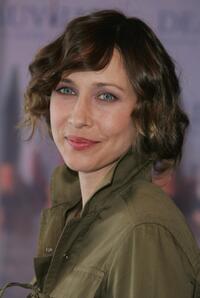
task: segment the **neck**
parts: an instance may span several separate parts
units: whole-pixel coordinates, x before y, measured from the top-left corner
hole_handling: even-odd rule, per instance
[[[87,173],[83,172],[79,172],[79,178],[81,191],[82,199],[82,209],[83,209],[85,205],[96,191],[102,182],[104,178],[111,169],[115,164],[116,162],[113,163],[108,165],[107,166],[96,171]]]

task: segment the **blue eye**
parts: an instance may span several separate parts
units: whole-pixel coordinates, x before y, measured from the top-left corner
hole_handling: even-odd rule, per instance
[[[56,88],[56,92],[66,95],[75,95],[76,94],[72,88],[68,87],[61,87],[57,89]]]
[[[100,94],[98,97],[99,99],[104,101],[111,102],[116,100],[117,99],[116,96],[113,95],[113,94],[105,92],[105,93]]]

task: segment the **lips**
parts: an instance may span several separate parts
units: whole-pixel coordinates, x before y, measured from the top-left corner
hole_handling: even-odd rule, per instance
[[[74,149],[78,150],[82,150],[87,149],[93,146],[98,143],[100,142],[89,139],[84,138],[75,136],[69,136],[67,137],[66,138],[66,139],[69,145],[71,145]]]

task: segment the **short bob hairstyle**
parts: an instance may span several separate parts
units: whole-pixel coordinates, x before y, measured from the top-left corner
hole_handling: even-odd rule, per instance
[[[103,69],[111,60],[114,48],[118,50],[122,56],[125,69],[134,91],[137,96],[137,105],[132,114],[133,120],[137,133],[135,144],[135,149],[141,156],[145,156],[151,159],[158,164],[167,163],[174,166],[179,159],[180,161],[185,130],[189,123],[187,116],[182,110],[180,106],[180,89],[179,82],[175,70],[175,66],[171,58],[152,30],[141,20],[135,17],[127,17],[121,12],[113,10],[103,10],[73,19],[67,26],[63,33],[55,40],[43,48],[39,50],[29,67],[31,78],[26,91],[24,107],[25,111],[25,119],[24,124],[31,128],[31,138],[39,121],[44,119],[51,135],[49,106],[51,94],[64,73],[69,74],[73,72],[90,70],[95,71]]]

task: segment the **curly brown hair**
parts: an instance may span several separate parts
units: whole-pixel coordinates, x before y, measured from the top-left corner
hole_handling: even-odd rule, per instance
[[[137,130],[136,147],[136,151],[143,155],[147,156],[156,162],[169,161],[174,164],[180,160],[185,131],[189,123],[188,117],[182,110],[180,106],[180,89],[179,80],[176,74],[174,62],[152,30],[141,20],[135,17],[127,17],[121,12],[113,10],[102,10],[83,16],[74,19],[69,23],[64,31],[56,40],[39,50],[29,68],[31,74],[31,78],[25,94],[25,102],[24,106],[25,112],[25,125],[31,127],[31,137],[34,132],[39,120],[45,119],[51,134],[49,106],[50,104],[50,97],[52,92],[60,80],[63,73],[71,73],[77,71],[93,70],[96,71],[104,68],[111,60],[114,48],[119,50],[123,59],[124,65],[130,81],[137,96],[137,105],[133,113],[133,120]]]

